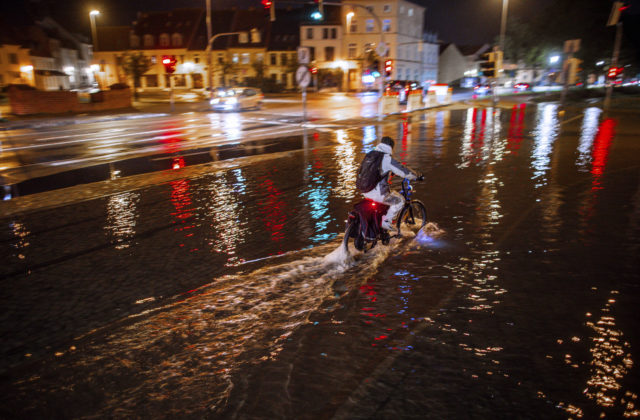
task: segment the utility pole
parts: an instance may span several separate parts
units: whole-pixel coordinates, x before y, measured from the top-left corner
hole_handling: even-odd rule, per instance
[[[621,42],[623,29],[623,24],[619,21],[616,25],[616,34],[612,59],[611,66],[609,67],[617,67],[618,63],[620,46],[621,46]],[[610,107],[613,85],[613,80],[607,79],[606,84],[607,82],[606,94],[604,104],[604,108],[606,111]]]
[[[211,12],[211,0],[206,0],[206,16],[207,36],[207,40],[211,39],[212,35]],[[210,92],[214,91],[213,90],[212,75],[212,64],[211,49],[209,49],[207,56],[207,69],[208,87]]]

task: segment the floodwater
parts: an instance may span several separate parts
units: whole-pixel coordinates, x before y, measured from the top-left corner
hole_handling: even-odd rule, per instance
[[[640,230],[640,145],[637,141],[638,126],[632,114],[605,116],[596,108],[561,114],[556,104],[522,105],[509,109],[468,109],[435,111],[383,125],[312,133],[288,142],[299,145],[260,159],[245,158],[209,171],[179,165],[155,175],[166,181],[127,189],[97,198],[73,202],[74,189],[99,187],[73,186],[68,204],[14,215],[2,220],[3,262],[1,269],[2,348],[0,416],[6,418],[622,418],[640,416],[638,397]],[[347,211],[360,199],[354,189],[358,162],[383,134],[395,137],[398,159],[425,174],[426,182],[414,183],[414,196],[427,204],[428,226],[363,255],[339,249]]]

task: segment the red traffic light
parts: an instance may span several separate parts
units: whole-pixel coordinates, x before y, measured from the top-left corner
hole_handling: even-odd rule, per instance
[[[391,59],[385,61],[385,75],[388,77],[390,77],[393,71],[393,60],[389,60]]]
[[[310,71],[312,74],[317,74],[318,70],[317,67],[312,67],[311,66]]]
[[[162,59],[162,63],[164,67],[167,74],[171,74],[175,72],[177,60],[176,60],[175,56],[163,56]]]
[[[262,4],[265,9],[270,9],[272,5],[272,1],[268,0],[262,0]]]
[[[615,78],[622,73],[623,69],[622,67],[613,67],[609,68],[607,76],[612,79]]]

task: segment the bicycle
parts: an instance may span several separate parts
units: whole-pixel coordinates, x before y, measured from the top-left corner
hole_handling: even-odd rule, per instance
[[[411,199],[413,188],[407,178],[402,180],[402,188],[401,193],[405,199],[405,203],[399,214],[396,222],[397,232],[394,236],[391,236],[388,231],[381,226],[382,216],[386,214],[390,206],[366,199],[354,205],[354,209],[348,214],[347,224],[343,241],[344,247],[348,252],[348,241],[353,238],[354,247],[360,251],[366,252],[376,246],[378,241],[381,241],[383,245],[388,245],[392,237],[402,237],[402,225],[409,225],[407,226],[416,225],[419,219],[421,223],[420,228],[424,227],[426,223],[426,208],[422,201]],[[422,176],[417,180],[423,180]]]

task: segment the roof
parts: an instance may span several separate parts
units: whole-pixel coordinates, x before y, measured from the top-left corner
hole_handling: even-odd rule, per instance
[[[183,8],[170,11],[139,13],[137,19],[132,25],[133,33],[141,37],[147,34],[153,35],[155,43],[154,47],[143,47],[143,49],[164,48],[159,46],[159,36],[162,34],[170,34],[178,33],[182,35],[184,42],[183,48],[194,49],[202,49],[206,46],[205,17],[204,9],[194,8]]]
[[[123,51],[129,49],[129,37],[131,29],[129,26],[96,26],[98,45],[98,51]]]

